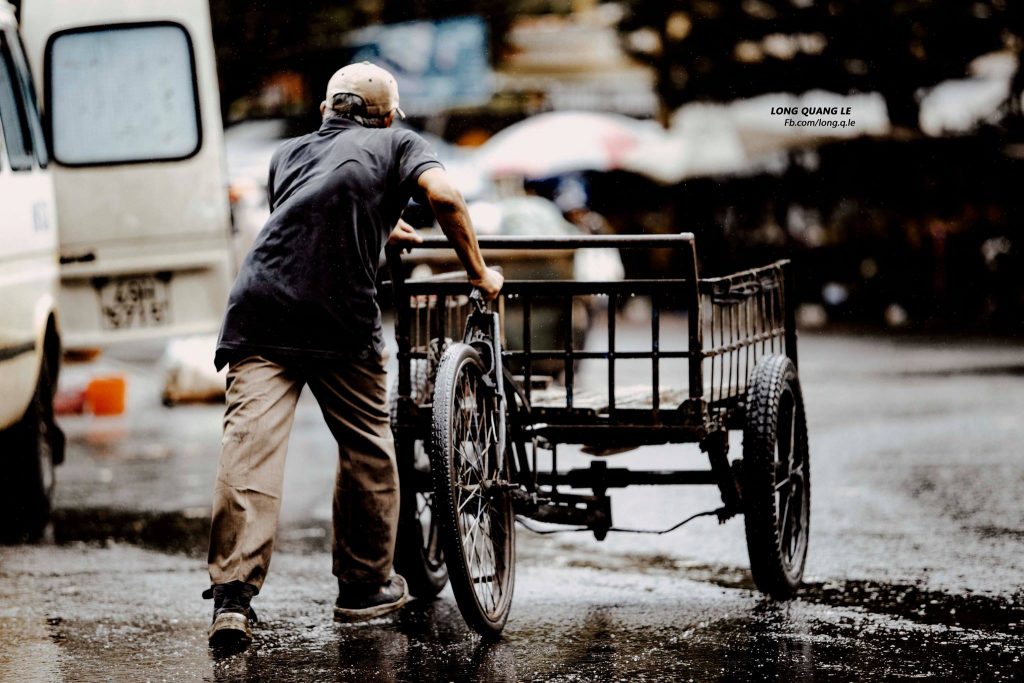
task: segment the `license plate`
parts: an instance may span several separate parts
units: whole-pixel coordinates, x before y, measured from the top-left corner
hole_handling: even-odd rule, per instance
[[[113,279],[104,283],[98,288],[101,320],[106,329],[120,329],[161,326],[170,324],[169,285],[169,277],[157,277],[149,275],[142,275]]]

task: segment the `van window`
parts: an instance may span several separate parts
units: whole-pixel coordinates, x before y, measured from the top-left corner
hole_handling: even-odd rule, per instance
[[[193,50],[187,31],[180,24],[162,23],[111,25],[78,29],[54,34],[46,48],[47,104],[54,158],[64,165],[77,166],[180,160],[194,155],[200,148],[201,136]]]
[[[7,156],[11,168],[15,170],[32,169],[33,161],[28,119],[21,96],[20,87],[8,43],[4,33],[0,31],[0,119]]]
[[[28,116],[28,121],[32,144],[36,159],[39,165],[45,168],[48,162],[47,146],[44,135],[35,91],[31,79],[31,72],[25,54],[24,46],[19,36],[16,33],[10,36],[9,45],[21,88],[22,96]]]

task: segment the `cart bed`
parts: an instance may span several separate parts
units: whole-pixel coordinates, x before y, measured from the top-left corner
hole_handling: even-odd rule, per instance
[[[791,269],[786,261],[721,277],[699,278],[692,234],[672,236],[605,236],[570,238],[480,238],[482,249],[580,249],[600,246],[627,249],[673,249],[680,267],[679,277],[662,279],[630,278],[621,281],[507,280],[496,308],[500,318],[504,364],[515,376],[527,405],[539,412],[526,420],[577,443],[609,438],[616,429],[639,441],[687,440],[730,427],[742,412],[746,384],[757,362],[766,355],[782,353],[797,361],[793,305],[784,296],[784,282]],[[413,279],[396,278],[395,287],[399,349],[399,397],[413,397],[412,365],[434,367],[448,341],[460,338],[469,308],[469,283],[451,274]],[[634,297],[650,306],[649,346],[641,349],[618,338],[617,313]],[[582,310],[594,311],[603,325],[589,331],[598,338],[592,348],[573,336]],[[577,381],[579,363],[603,363],[606,381],[589,381],[582,388]],[[559,348],[537,342],[536,330],[550,330],[552,325],[560,327]],[[686,331],[661,326],[663,314],[678,315]],[[553,373],[562,376],[561,385],[538,387],[534,380]],[[450,248],[445,240],[427,240],[416,248]],[[635,362],[649,364],[642,374],[651,380],[639,385]],[[401,273],[400,253],[390,250],[393,273]],[[539,310],[556,312],[556,321],[540,317]],[[428,393],[415,393],[420,403],[429,401]],[[402,427],[416,428],[410,419]],[[593,432],[585,438],[578,430]]]
[[[616,387],[616,396],[615,407],[619,409],[653,409],[654,404],[652,387],[648,384]],[[577,409],[591,410],[599,414],[609,413],[610,405],[608,390],[575,390],[573,396],[573,407]],[[553,386],[548,388],[532,391],[531,406],[535,408],[558,408],[567,406],[567,389],[561,386]],[[689,395],[686,387],[679,388],[662,386],[659,391],[659,403],[662,408],[670,408],[682,405]]]

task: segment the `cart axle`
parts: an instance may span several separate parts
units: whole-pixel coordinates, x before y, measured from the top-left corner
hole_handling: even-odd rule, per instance
[[[608,468],[593,467],[589,468],[577,468],[561,472],[538,472],[538,482],[543,485],[564,485],[577,489],[591,489],[596,490],[612,488],[623,488],[628,486],[673,485],[715,485],[719,481],[712,470],[696,470],[662,471],[632,470],[625,468]],[[603,464],[595,461],[594,465]]]

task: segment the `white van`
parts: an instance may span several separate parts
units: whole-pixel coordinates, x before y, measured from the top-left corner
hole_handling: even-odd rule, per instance
[[[56,304],[58,289],[57,225],[46,145],[36,105],[32,81],[16,28],[13,7],[0,0],[0,540],[39,536],[47,522],[53,483],[53,467],[63,458],[63,437],[53,421],[52,401],[61,353],[60,334]]]
[[[219,328],[231,281],[230,221],[219,96],[208,0],[21,0],[21,31],[43,104],[58,211],[61,273],[60,310],[66,347],[100,347],[124,341],[211,332]]]
[[[208,2],[204,0],[20,0],[20,38],[13,7],[0,0],[0,287],[0,537],[37,537],[46,525],[53,486],[53,466],[63,458],[63,437],[53,420],[52,403],[61,348],[93,348],[134,341],[216,331],[220,325],[232,275],[229,208],[218,88]],[[37,95],[43,104],[43,124],[35,107]]]

